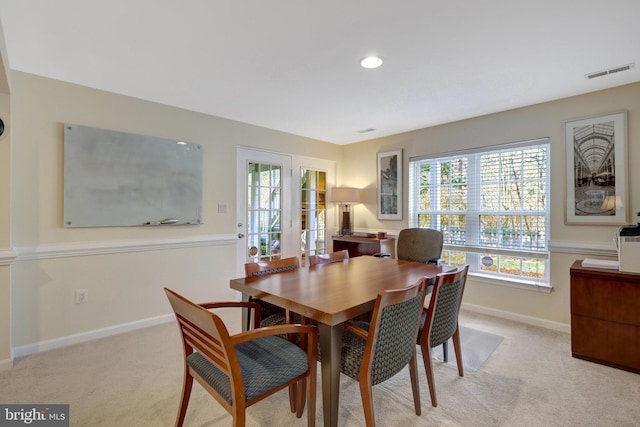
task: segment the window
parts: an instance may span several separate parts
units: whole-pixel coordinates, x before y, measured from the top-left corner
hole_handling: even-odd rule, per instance
[[[524,284],[549,287],[548,249],[547,245],[549,225],[549,141],[544,139],[494,146],[476,150],[412,158],[409,163],[409,226],[414,227],[423,227],[441,230],[444,235],[443,257],[447,263],[457,265],[469,263],[471,273]]]

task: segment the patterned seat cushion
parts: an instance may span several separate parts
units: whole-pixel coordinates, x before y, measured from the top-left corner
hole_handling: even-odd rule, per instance
[[[270,336],[239,344],[235,348],[242,372],[246,398],[249,401],[274,388],[306,372],[308,368],[306,353],[298,346],[278,337]],[[232,404],[230,378],[226,375],[199,353],[195,352],[187,357],[187,364],[197,373],[230,404]]]

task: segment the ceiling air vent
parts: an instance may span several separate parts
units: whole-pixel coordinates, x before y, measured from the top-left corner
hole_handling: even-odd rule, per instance
[[[376,130],[373,128],[369,128],[367,129],[359,130],[356,132],[361,133],[366,133],[371,132]]]
[[[635,63],[632,63],[624,65],[620,66],[610,69],[587,74],[585,76],[586,79],[591,79],[607,75],[629,70],[635,67]]]

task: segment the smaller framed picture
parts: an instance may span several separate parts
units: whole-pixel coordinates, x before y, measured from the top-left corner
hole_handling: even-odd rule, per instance
[[[626,110],[609,114],[564,121],[566,160],[566,197],[565,224],[616,225],[627,224],[628,219],[627,214],[627,168],[626,161],[627,147]]]
[[[377,153],[377,218],[381,220],[402,220],[402,175],[402,150]]]

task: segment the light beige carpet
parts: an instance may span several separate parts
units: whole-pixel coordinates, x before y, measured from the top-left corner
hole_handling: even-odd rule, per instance
[[[406,370],[388,382],[375,386],[373,392],[378,426],[525,426],[529,427],[570,426],[638,426],[640,418],[640,375],[591,363],[571,357],[569,335],[494,318],[462,312],[461,325],[505,338],[478,371],[466,371],[464,377],[458,377],[455,366],[439,362],[433,363],[439,403],[437,409],[431,406],[423,367],[419,365],[422,408],[422,416],[414,415],[410,384]],[[176,324],[166,324],[151,328],[22,358],[13,369],[0,372],[0,402],[5,403],[70,403],[71,426],[106,427],[174,426],[182,380],[182,354]],[[248,426],[305,426],[306,418],[298,419],[290,412],[286,390],[247,409]],[[196,384],[185,422],[187,427],[231,426],[231,417]],[[365,425],[357,382],[342,376],[339,426],[358,427]],[[322,426],[322,404],[318,384],[317,425]]]
[[[463,367],[465,371],[478,371],[504,339],[501,336],[476,329],[460,326],[460,339],[462,351],[462,355]],[[456,357],[452,339],[447,341],[448,355],[448,364],[457,366]],[[443,349],[441,345],[432,349],[431,354],[433,359],[440,362],[444,361]]]

